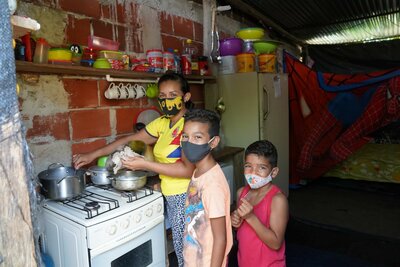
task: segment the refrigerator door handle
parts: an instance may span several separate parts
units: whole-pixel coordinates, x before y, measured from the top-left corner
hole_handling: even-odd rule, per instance
[[[263,103],[263,119],[266,120],[270,112],[269,106],[269,92],[266,86],[264,84],[263,89],[263,96],[264,94]]]

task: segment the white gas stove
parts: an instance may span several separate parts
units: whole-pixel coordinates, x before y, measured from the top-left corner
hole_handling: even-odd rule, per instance
[[[64,267],[77,266],[87,267],[146,266],[165,266],[165,250],[164,207],[162,194],[149,188],[126,192],[118,191],[109,186],[88,186],[82,194],[69,200],[61,201],[46,200],[43,205],[44,249],[53,259],[56,266]]]

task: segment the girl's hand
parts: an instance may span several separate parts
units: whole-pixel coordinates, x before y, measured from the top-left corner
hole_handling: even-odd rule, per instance
[[[236,210],[231,213],[231,218],[232,226],[235,228],[239,228],[243,221],[241,217],[238,214],[237,210]]]
[[[132,170],[145,170],[146,168],[146,160],[142,157],[126,157],[125,159],[121,159],[121,160],[123,167],[125,167]]]
[[[240,199],[241,203],[237,210],[238,215],[243,219],[247,219],[251,217],[253,214],[253,206],[244,198]]]

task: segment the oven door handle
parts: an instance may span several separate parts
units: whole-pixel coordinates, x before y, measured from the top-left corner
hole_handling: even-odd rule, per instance
[[[133,231],[125,233],[124,235],[118,237],[112,241],[108,242],[105,244],[99,247],[90,250],[90,258],[92,259],[97,256],[112,249],[124,244],[134,239],[139,236],[155,227],[161,223],[164,223],[164,216],[160,216],[143,225],[139,228],[133,230]]]

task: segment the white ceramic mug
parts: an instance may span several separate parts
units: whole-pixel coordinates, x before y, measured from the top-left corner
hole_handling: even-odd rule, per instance
[[[136,97],[136,91],[134,87],[135,86],[131,86],[133,85],[129,83],[125,85],[125,87],[128,93],[128,98],[131,99],[135,99]]]
[[[144,87],[142,85],[136,84],[135,83],[134,88],[136,92],[136,99],[138,99],[145,96],[146,95],[146,91]]]

